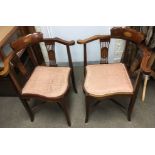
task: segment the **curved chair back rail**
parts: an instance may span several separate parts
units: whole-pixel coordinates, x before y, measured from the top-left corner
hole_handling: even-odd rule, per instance
[[[17,52],[34,44],[38,44],[40,42],[45,42],[46,45],[51,45],[55,43],[55,42],[68,46],[74,45],[75,43],[75,41],[71,40],[73,41],[67,41],[57,37],[55,38],[43,38],[43,34],[41,32],[37,32],[37,33],[30,34],[26,36],[22,37],[15,41],[11,43],[11,47]]]
[[[133,29],[127,28],[117,27],[115,27],[111,29],[111,38],[117,38],[131,41],[137,44],[143,43],[142,42],[145,38],[144,39],[144,34]]]

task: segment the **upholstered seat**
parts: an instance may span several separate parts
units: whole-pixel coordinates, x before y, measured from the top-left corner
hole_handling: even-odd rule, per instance
[[[30,78],[27,82],[22,91],[22,95],[37,95],[41,97],[52,98],[57,98],[62,96],[63,95],[64,95],[68,88],[68,81],[70,72],[70,68],[68,67],[53,67],[40,66],[36,67],[32,74]]]
[[[102,64],[90,65],[86,66],[86,77],[84,85],[84,88],[85,92],[92,96],[97,97],[102,97],[117,94],[132,94],[133,92],[133,87],[125,67],[124,64],[120,63],[115,63],[117,64]]]

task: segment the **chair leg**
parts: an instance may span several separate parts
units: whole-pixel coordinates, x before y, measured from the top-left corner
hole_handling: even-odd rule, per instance
[[[76,85],[75,82],[75,78],[74,73],[75,72],[71,71],[71,77],[73,88],[75,93],[77,93]]]
[[[30,107],[25,99],[21,99],[21,101],[23,104],[23,105],[25,108],[30,118],[31,122],[35,121],[34,120],[34,115]]]
[[[142,94],[142,102],[144,102],[146,93],[147,84],[149,79],[149,75],[145,75],[144,78],[144,82]]]
[[[128,121],[131,121],[131,115],[135,104],[136,98],[138,94],[138,89],[139,91],[140,84],[142,80],[142,73],[140,70],[138,77],[137,77],[135,86],[134,91],[134,95],[131,97],[128,109]]]
[[[67,122],[68,126],[71,126],[71,122],[70,119],[66,105],[64,102],[58,103],[57,101],[57,103],[59,106],[63,111],[65,115]]]
[[[135,96],[133,96],[130,101],[130,103],[128,109],[128,121],[131,121],[131,115],[134,107],[135,101],[135,99],[136,101]]]
[[[89,105],[89,101],[87,96],[85,96],[85,102],[86,110],[85,123],[87,123],[89,119],[89,107],[90,109]]]

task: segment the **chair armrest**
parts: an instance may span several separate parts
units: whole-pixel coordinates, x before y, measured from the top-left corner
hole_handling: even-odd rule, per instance
[[[77,43],[80,44],[85,44],[99,39],[102,40],[109,41],[110,39],[110,35],[97,35],[93,36],[83,40],[78,40]]]
[[[72,41],[67,41],[57,37],[53,38],[44,38],[43,41],[44,42],[47,44],[49,44],[49,45],[54,43],[55,42],[68,46],[74,45],[75,43],[75,41],[71,40]]]

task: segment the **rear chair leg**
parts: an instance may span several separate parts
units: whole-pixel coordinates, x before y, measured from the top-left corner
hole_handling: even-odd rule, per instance
[[[89,101],[87,96],[85,96],[85,102],[86,110],[85,123],[87,123],[89,119]]]
[[[62,102],[57,104],[60,105],[58,106],[62,109],[65,115],[67,122],[68,126],[71,126],[71,122],[70,119],[66,105],[66,103]]]

